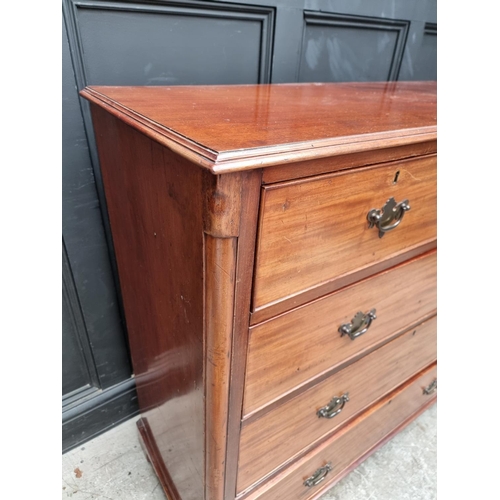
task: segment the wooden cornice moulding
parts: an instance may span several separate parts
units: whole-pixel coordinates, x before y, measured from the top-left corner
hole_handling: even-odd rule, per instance
[[[229,102],[245,101],[255,121],[249,121],[246,115],[240,113],[240,108],[224,107],[224,98],[218,102],[211,93],[214,86],[181,87],[116,87],[90,86],[81,91],[81,95],[157,142],[215,174],[227,173],[302,161],[428,142],[437,139],[437,124],[430,125],[425,110],[436,103],[435,82],[426,82],[426,87],[420,82],[380,82],[371,84],[291,84],[219,86],[217,91]],[[323,121],[313,127],[313,132],[290,131],[275,137],[268,135],[277,119],[307,123],[317,118],[311,111],[318,108],[298,108],[294,106],[304,89],[321,103]],[[359,126],[350,125],[350,117],[353,112],[353,101],[357,99],[365,99],[367,107],[365,130],[359,133]],[[201,122],[206,122],[207,130],[215,123],[220,127],[213,136],[236,136],[237,149],[232,149],[228,142],[213,142],[204,134],[199,134]],[[383,118],[396,114],[390,108],[406,106],[422,107],[421,115],[425,115],[425,123],[414,118],[420,114],[411,111],[396,124]],[[217,102],[218,107],[224,110],[227,117],[217,121],[216,109],[197,103],[194,95]],[[328,101],[323,97],[332,87],[343,92],[344,101]],[[148,103],[156,103],[156,108],[172,112],[153,117]],[[186,107],[170,110],[170,104],[181,102]],[[277,87],[282,87],[281,96],[271,95]],[[415,88],[422,94],[422,100],[415,100]],[[199,108],[206,114],[201,116],[194,114]],[[194,117],[197,121],[195,125],[189,126]],[[180,110],[184,110],[184,117],[181,121]]]

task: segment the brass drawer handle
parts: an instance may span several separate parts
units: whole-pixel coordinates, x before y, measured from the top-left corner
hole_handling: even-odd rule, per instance
[[[309,487],[313,487],[317,485],[322,482],[333,468],[329,462],[326,465],[318,469],[314,474],[304,481],[304,486]]]
[[[319,409],[317,412],[318,417],[321,418],[321,417],[330,419],[334,417],[340,413],[344,407],[345,403],[349,401],[349,395],[350,394],[346,393],[339,397],[335,397],[325,406]]]
[[[432,383],[427,387],[423,389],[423,394],[425,395],[429,395],[437,391],[437,379],[434,379]]]
[[[379,230],[379,237],[382,238],[385,233],[397,227],[403,219],[405,212],[410,210],[409,200],[407,199],[398,203],[395,200],[392,196],[386,203],[382,209],[373,209],[368,212],[367,217],[369,228],[376,226]]]
[[[350,323],[344,324],[339,327],[339,331],[341,334],[341,336],[347,335],[353,340],[358,337],[366,333],[373,320],[377,319],[376,312],[375,308],[365,314],[360,311],[354,317]]]

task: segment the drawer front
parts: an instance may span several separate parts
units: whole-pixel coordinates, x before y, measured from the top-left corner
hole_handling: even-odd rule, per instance
[[[314,498],[339,478],[361,458],[376,446],[423,407],[435,399],[435,394],[432,390],[432,386],[437,376],[437,369],[435,364],[398,389],[361,415],[313,451],[294,464],[280,476],[268,482],[259,490],[248,495],[244,500],[274,500],[278,499],[303,500]],[[321,475],[320,470],[330,463],[331,470],[320,484],[307,486],[303,483],[316,474]],[[430,395],[423,392],[430,387]],[[314,478],[309,483],[315,483]]]
[[[299,386],[349,360],[361,355],[389,338],[432,315],[436,309],[436,252],[432,251],[422,256],[282,315],[250,329],[247,360],[243,415],[247,416]],[[366,313],[376,308],[376,318],[362,336],[352,339],[347,335],[341,336],[338,329],[341,325],[350,323],[358,312]]]
[[[332,432],[341,424],[384,396],[436,360],[436,317],[434,317],[345,368],[322,382],[267,413],[262,417],[251,421],[243,427],[241,435],[238,481],[238,491],[242,491],[327,434]],[[323,417],[318,417],[318,411],[324,408]]]
[[[265,308],[310,289],[395,256],[418,245],[436,239],[436,155],[421,158],[406,160],[387,165],[328,175],[264,187],[262,192],[261,213],[257,248],[253,303],[254,312]],[[409,201],[410,207],[397,227],[387,232],[380,239],[377,227],[368,228],[367,214],[373,209],[382,209],[390,198],[394,198],[396,202]]]

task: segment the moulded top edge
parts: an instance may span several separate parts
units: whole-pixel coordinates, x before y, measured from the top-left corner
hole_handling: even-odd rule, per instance
[[[376,82],[369,83],[290,84],[156,87],[88,87],[80,93],[83,97],[100,106],[143,133],[192,161],[216,173],[222,173],[263,167],[284,163],[434,140],[437,136],[436,97],[436,82]]]

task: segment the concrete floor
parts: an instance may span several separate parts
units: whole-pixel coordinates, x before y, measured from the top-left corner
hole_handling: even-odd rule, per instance
[[[322,496],[320,500],[433,500],[437,498],[436,475],[437,469],[436,452],[437,410],[435,404],[391,441],[379,450],[345,478]],[[82,446],[63,455],[63,473],[62,496],[63,500],[70,498],[78,500],[165,500],[165,496],[153,471],[146,459],[139,443],[135,423],[136,419],[132,419]]]

